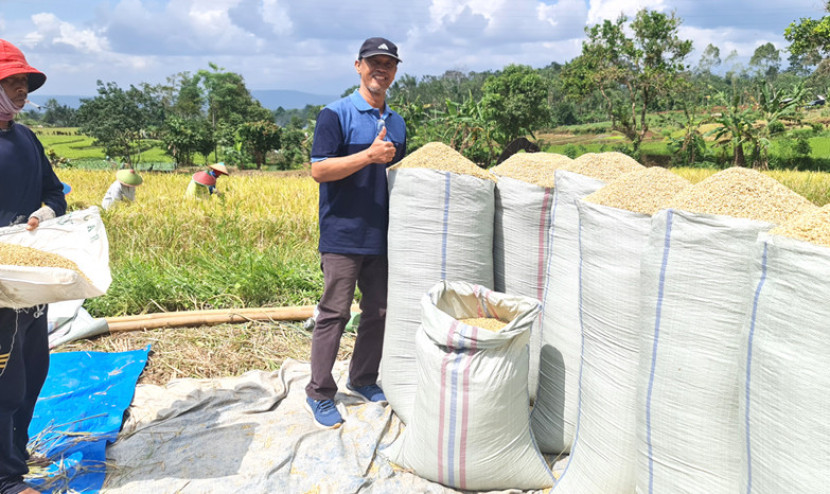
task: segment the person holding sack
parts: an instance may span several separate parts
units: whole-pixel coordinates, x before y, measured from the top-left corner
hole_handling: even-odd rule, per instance
[[[29,65],[21,51],[10,42],[0,39],[0,177],[0,227],[25,223],[28,230],[35,230],[42,221],[66,214],[66,202],[62,185],[45,154],[41,143],[30,129],[14,121],[15,116],[23,109],[29,93],[42,86],[46,78],[44,74]],[[39,492],[23,482],[23,475],[28,474],[28,431],[37,399],[47,375],[49,364],[49,353],[46,305],[19,309],[5,308],[0,302],[0,494],[35,494]]]

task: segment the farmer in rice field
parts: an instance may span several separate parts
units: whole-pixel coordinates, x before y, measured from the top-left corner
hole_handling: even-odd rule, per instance
[[[308,406],[317,425],[328,428],[339,427],[343,419],[334,402],[337,386],[332,374],[342,334],[349,318],[356,285],[361,291],[361,316],[348,375],[347,387],[369,401],[385,403],[386,397],[377,382],[385,325],[387,290],[387,247],[388,201],[386,168],[402,159],[406,150],[406,130],[404,120],[387,106],[384,96],[395,77],[399,59],[397,46],[386,38],[374,37],[366,39],[360,48],[354,66],[360,80],[359,88],[349,95],[324,107],[318,115],[311,153],[311,175],[319,184],[319,215],[321,267],[324,275],[324,290],[319,303],[311,350],[311,377],[306,389]]]
[[[62,184],[54,172],[41,144],[33,132],[25,126],[14,122],[14,118],[23,108],[29,93],[39,88],[45,81],[45,75],[28,64],[22,52],[8,41],[0,39],[0,135],[0,211],[0,228],[24,222],[29,230],[35,230],[41,222],[66,213],[66,204]],[[31,421],[36,401],[46,377],[49,363],[46,305],[20,309],[0,308],[0,494],[38,493],[23,481],[23,475],[28,472],[27,459],[28,428]]]
[[[229,172],[227,168],[223,162],[218,163],[209,165],[208,169],[206,172],[214,178],[217,183],[218,181],[219,177],[223,175],[228,176]],[[214,184],[213,186],[209,186],[209,190],[210,194],[222,194],[216,190],[216,185]]]
[[[108,210],[118,202],[121,201],[131,202],[135,200],[136,188],[142,184],[143,180],[141,176],[136,173],[133,169],[124,169],[116,172],[116,179],[108,189],[102,201],[102,208]]]
[[[215,188],[216,178],[207,172],[203,171],[194,173],[185,192],[185,197],[196,199],[209,199],[212,193],[210,189]]]

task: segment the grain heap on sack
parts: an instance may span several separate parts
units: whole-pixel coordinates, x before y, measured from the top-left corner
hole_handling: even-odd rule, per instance
[[[80,270],[76,263],[62,256],[37,249],[20,245],[0,242],[0,265],[52,268],[59,268],[68,269],[76,272],[92,284],[88,277]]]
[[[469,175],[484,179],[495,180],[492,174],[477,165],[450,147],[440,142],[431,142],[422,146],[391,167],[390,170],[402,168],[428,168],[437,170]]]
[[[564,155],[553,153],[539,152],[535,153],[519,153],[513,155],[500,164],[490,169],[493,174],[526,182],[546,188],[553,188],[555,180],[555,170],[562,168],[572,163],[572,159]]]
[[[691,182],[661,167],[650,167],[628,173],[582,199],[587,202],[648,215],[652,215],[658,211],[664,209],[664,205],[680,192],[691,186]]]
[[[632,158],[624,154],[617,152],[604,152],[602,153],[587,153],[580,156],[561,169],[600,180],[604,182],[610,182],[618,178],[622,175],[645,167]]]
[[[665,207],[698,213],[729,216],[752,220],[764,221],[777,224],[782,224],[799,215],[816,209],[815,205],[805,198],[791,190],[774,179],[755,170],[739,167],[733,167],[717,173],[677,194]]]
[[[19,245],[0,242],[0,265],[39,267],[51,267],[69,269],[81,273],[76,263],[62,256],[33,248]]]
[[[497,332],[503,329],[508,323],[496,318],[468,318],[464,319],[459,319],[459,322],[471,326],[473,326],[490,331]]]
[[[830,204],[823,207],[808,212],[796,217],[789,221],[769,231],[773,235],[778,235],[808,242],[821,246],[830,247]]]

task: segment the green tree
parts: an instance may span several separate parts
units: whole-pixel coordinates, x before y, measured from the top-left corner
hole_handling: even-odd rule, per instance
[[[66,105],[60,105],[56,99],[51,98],[46,101],[44,107],[45,111],[40,121],[48,125],[59,127],[73,127],[77,124],[76,120],[77,111],[74,109]]]
[[[830,53],[830,16],[825,16],[820,19],[801,18],[798,22],[793,22],[785,29],[784,38],[791,43],[788,49],[791,54],[801,59],[802,65],[815,66]],[[830,13],[830,1],[826,1],[824,9]]]
[[[656,104],[659,96],[681,91],[683,81],[682,74],[686,69],[684,61],[692,49],[692,41],[679,39],[678,30],[681,20],[673,14],[669,15],[644,9],[637,14],[626,30],[627,16],[621,16],[614,22],[608,20],[586,29],[587,39],[582,46],[582,53],[565,68],[562,81],[569,93],[583,97],[596,90],[600,92],[613,129],[622,132],[631,142],[636,153],[649,129],[647,115],[652,106]]]
[[[142,142],[145,138],[149,129],[158,127],[162,120],[162,108],[160,103],[150,92],[141,90],[132,85],[126,91],[113,82],[104,83],[98,80],[98,96],[90,99],[82,99],[77,114],[81,132],[94,138],[98,145],[102,146],[108,156],[119,157],[129,165],[133,167],[142,149]]]
[[[542,77],[529,66],[517,65],[509,65],[499,74],[491,77],[484,83],[482,103],[484,118],[495,123],[495,135],[499,144],[506,145],[516,138],[526,134],[533,135],[533,131],[549,121],[550,111],[547,102],[548,87]]]
[[[209,124],[204,118],[188,118],[177,116],[171,116],[165,120],[161,137],[166,146],[166,152],[174,159],[176,166],[194,164],[193,156],[197,153],[201,153],[206,156],[211,152],[214,146],[213,134]]]
[[[696,71],[701,74],[710,75],[714,69],[721,65],[722,62],[720,56],[720,49],[710,43],[705,48],[699,60]]]
[[[241,75],[231,72],[227,72],[215,64],[209,63],[210,70],[201,70],[197,72],[198,82],[202,87],[207,106],[207,117],[213,130],[215,143],[227,146],[234,145],[237,128],[240,124],[248,122],[271,121],[273,117],[270,110],[263,108],[258,100],[254,99],[247,88]],[[196,91],[192,91],[191,98],[196,101]],[[214,159],[218,160],[218,152],[214,148]]]
[[[769,80],[774,80],[780,69],[780,65],[781,61],[780,52],[771,42],[757,46],[749,62],[750,67],[754,68],[758,76],[767,78]]]
[[[272,122],[263,120],[256,122],[247,122],[240,124],[237,128],[238,137],[242,150],[248,153],[253,157],[257,169],[261,169],[265,161],[266,155],[268,151],[276,150],[280,148],[281,140],[281,128]]]

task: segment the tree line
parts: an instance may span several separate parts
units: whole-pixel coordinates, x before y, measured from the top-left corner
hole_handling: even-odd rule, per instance
[[[531,136],[542,129],[601,122],[626,137],[619,150],[637,157],[643,142],[651,136],[655,123],[681,130],[681,137],[667,136],[675,161],[684,164],[696,163],[705,153],[705,137],[715,138],[735,165],[763,167],[768,163],[771,139],[786,128],[785,124],[800,121],[806,102],[828,92],[830,65],[826,57],[830,50],[830,17],[793,21],[783,35],[791,43],[783,52],[768,42],[757,47],[746,66],[738,62],[737,52],[722,54],[717,45],[706,46],[695,66],[688,61],[694,41],[679,37],[682,20],[674,14],[642,9],[632,19],[624,15],[586,28],[581,54],[565,64],[553,63],[540,69],[511,64],[500,70],[465,73],[452,69],[439,76],[400,75],[390,89],[388,101],[406,120],[411,151],[429,141],[443,141],[483,167],[493,164],[505,146],[518,137]],[[45,125],[78,127],[110,155],[132,165],[148,147],[162,147],[177,165],[192,165],[196,155],[244,168],[271,165],[281,169],[297,168],[308,160],[318,106],[309,105],[302,109],[266,109],[249,93],[242,76],[209,63],[209,70],[171,75],[165,84],[121,88],[115,83],[98,81],[97,96],[82,100],[77,111],[50,99],[41,112],[25,112],[25,118]],[[700,130],[702,123],[718,123],[708,134]],[[343,96],[354,90],[355,86],[344,89]],[[830,13],[830,0],[824,6]]]

